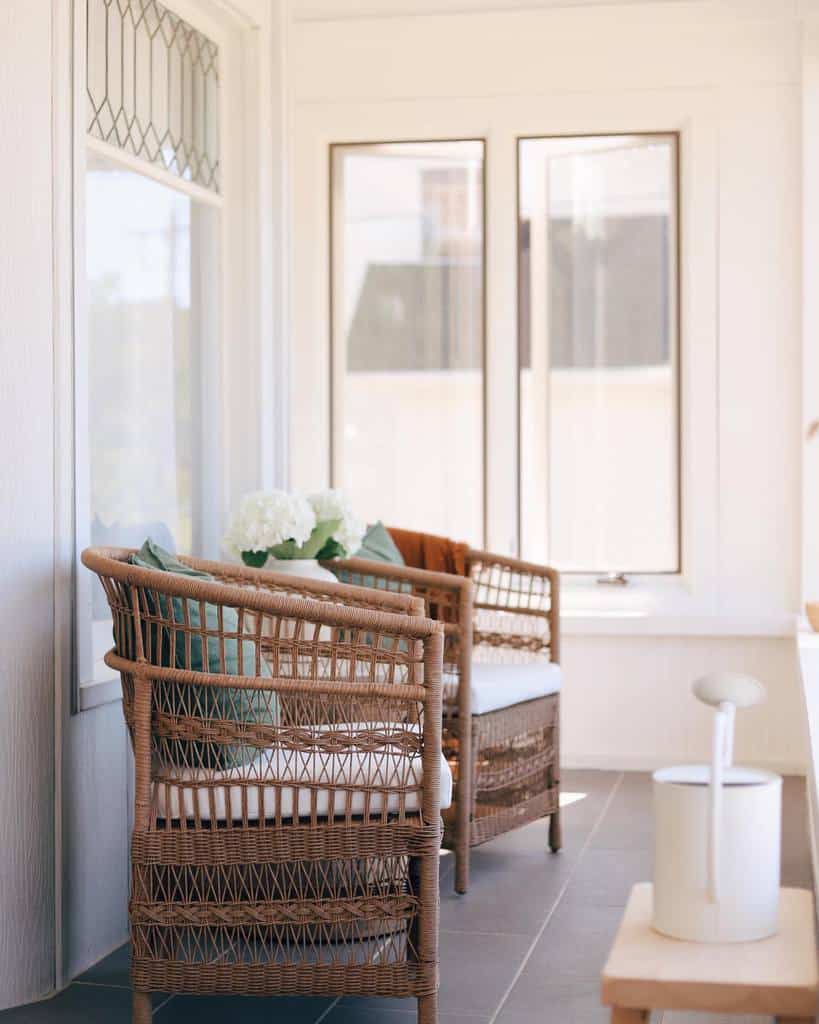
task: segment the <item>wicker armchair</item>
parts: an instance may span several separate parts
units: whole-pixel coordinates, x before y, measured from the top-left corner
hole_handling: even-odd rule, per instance
[[[371,584],[386,591],[409,593],[424,599],[429,616],[442,622],[444,629],[443,748],[455,780],[455,800],[445,816],[444,845],[456,851],[455,889],[462,894],[469,888],[469,849],[518,826],[549,816],[549,847],[556,852],[561,847],[559,745],[560,680],[559,577],[553,569],[473,549],[465,549],[466,576],[351,558],[326,564],[346,582]]]
[[[417,997],[419,1022],[437,1022],[438,920],[438,857],[441,840],[441,779],[449,777],[441,755],[442,627],[423,616],[423,603],[415,597],[285,577],[232,565],[185,560],[215,577],[211,581],[131,566],[124,549],[88,549],[81,559],[102,581],[112,613],[115,645],[105,662],[121,674],[124,710],[135,754],[135,820],[131,848],[130,921],[135,1024],[149,1024],[152,992],[261,995],[371,995]]]

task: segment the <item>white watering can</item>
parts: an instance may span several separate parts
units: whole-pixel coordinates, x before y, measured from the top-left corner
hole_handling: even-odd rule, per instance
[[[716,708],[711,765],[678,766],[659,770],[654,775],[655,845],[653,928],[676,939],[704,942],[743,942],[766,938],[778,929],[780,861],[781,777],[766,771],[732,766],[735,711],[760,703],[766,695],[761,682],[736,673],[714,673],[695,682],[693,690],[698,699]]]

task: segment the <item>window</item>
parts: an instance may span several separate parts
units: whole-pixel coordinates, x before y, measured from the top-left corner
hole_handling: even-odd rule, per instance
[[[484,263],[483,142],[477,141],[336,145],[332,149],[332,291],[333,379],[332,406],[333,482],[347,491],[356,507],[365,518],[482,543],[484,470],[483,435]]]
[[[679,481],[677,198],[677,140],[674,134],[526,138],[519,141],[519,222],[520,498],[521,542],[523,557],[547,561],[565,571],[601,573],[672,573],[680,570]]]
[[[180,553],[219,550],[218,491],[221,194],[219,148],[219,50],[216,43],[154,0],[88,0],[85,7],[87,51],[84,174],[78,214],[82,226],[78,268],[76,399],[77,435],[77,544],[139,546],[147,536]],[[79,671],[81,683],[102,682],[112,675],[101,660],[111,641],[110,613],[102,588],[83,571],[78,576]]]

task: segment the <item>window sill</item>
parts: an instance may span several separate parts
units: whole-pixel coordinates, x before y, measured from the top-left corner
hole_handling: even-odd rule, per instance
[[[93,709],[104,705],[121,701],[122,695],[120,678],[118,674],[93,679],[81,685],[78,689],[78,708],[80,712]]]
[[[616,609],[612,610],[581,608],[574,609],[563,606],[561,610],[561,629],[564,636],[725,636],[792,637],[797,633],[798,616],[790,613],[757,615],[681,614],[654,613],[647,611]]]
[[[561,616],[563,633],[568,636],[724,636],[793,637],[797,632],[799,615],[769,607],[750,607],[739,598],[734,602],[723,596],[720,603],[725,610],[733,606],[739,610],[733,612],[717,610],[717,601],[709,595],[710,588],[706,585],[694,586],[691,579],[683,575],[631,576],[626,586],[600,585],[594,578],[565,575],[561,579]]]

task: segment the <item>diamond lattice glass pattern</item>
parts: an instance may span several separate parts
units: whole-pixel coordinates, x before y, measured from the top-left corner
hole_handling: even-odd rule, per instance
[[[219,50],[215,43],[155,0],[87,0],[87,68],[88,134],[213,192],[219,192]]]

